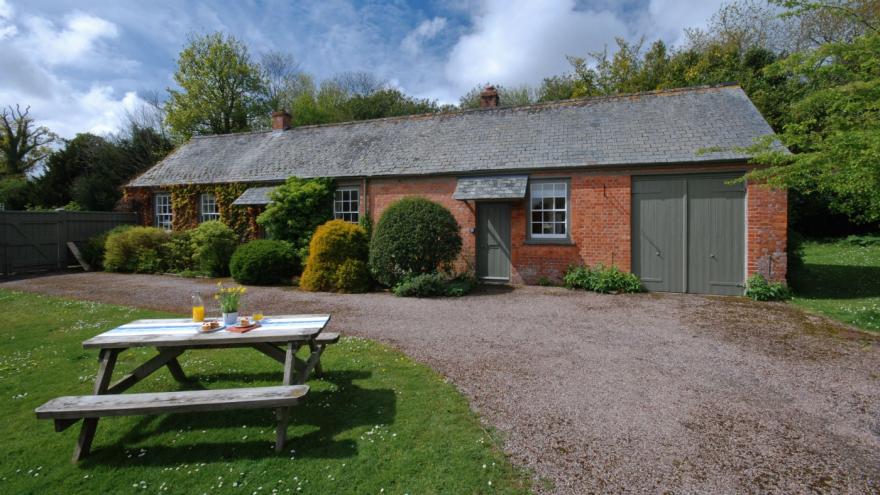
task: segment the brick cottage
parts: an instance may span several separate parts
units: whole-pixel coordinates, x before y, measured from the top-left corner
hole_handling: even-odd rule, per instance
[[[742,149],[773,131],[738,85],[724,85],[565,101],[517,107],[499,107],[499,94],[489,86],[481,95],[481,109],[292,128],[288,113],[274,112],[272,131],[195,137],[126,187],[126,204],[140,212],[144,223],[169,228],[187,228],[202,220],[221,218],[259,236],[254,219],[268,202],[271,189],[289,177],[334,177],[338,186],[333,216],[355,222],[365,214],[376,221],[389,204],[407,195],[419,195],[446,206],[458,220],[465,246],[458,268],[473,270],[482,280],[515,283],[537,283],[543,279],[558,280],[568,265],[601,263],[637,273],[649,290],[741,295],[746,277],[759,272],[774,280],[784,280],[786,270],[787,192],[736,179],[754,167]]]

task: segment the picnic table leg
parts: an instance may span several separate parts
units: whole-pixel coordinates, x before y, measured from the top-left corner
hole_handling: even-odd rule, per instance
[[[94,394],[99,395],[105,393],[109,387],[113,371],[120,349],[101,349],[99,356],[100,363],[94,388]],[[98,418],[84,418],[80,433],[72,458],[72,462],[76,462],[88,455],[95,435],[98,422]]]
[[[314,370],[317,377],[321,377],[323,374],[320,358],[316,362]],[[309,343],[310,352],[314,353],[318,350],[318,346],[312,339]]]
[[[276,440],[275,451],[280,453],[283,448],[286,441],[286,435],[289,416],[289,408],[278,408],[276,412],[278,423],[276,431]],[[290,342],[286,344],[283,385],[293,385],[295,355],[299,347],[298,343]]]
[[[177,382],[182,383],[186,383],[188,379],[176,357],[169,359],[166,364],[172,376]]]

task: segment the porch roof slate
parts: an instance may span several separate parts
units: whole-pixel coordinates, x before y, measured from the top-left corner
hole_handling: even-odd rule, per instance
[[[453,198],[459,200],[480,200],[503,199],[521,199],[525,197],[528,181],[528,175],[508,175],[504,176],[483,176],[463,177],[458,179]]]

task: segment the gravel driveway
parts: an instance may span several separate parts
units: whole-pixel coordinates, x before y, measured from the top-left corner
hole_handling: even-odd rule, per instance
[[[782,304],[753,303],[744,299],[652,294],[605,296],[554,288],[528,287],[514,289],[492,288],[462,299],[407,300],[382,293],[360,295],[308,294],[288,288],[254,288],[248,296],[247,306],[269,312],[332,312],[332,330],[387,342],[444,374],[467,395],[486,423],[499,429],[512,460],[534,471],[539,491],[550,493],[618,492],[734,493],[759,492],[879,493],[880,484],[880,339],[841,327]],[[213,281],[156,276],[91,273],[54,275],[0,283],[0,287],[181,312],[186,312],[192,290],[212,291]]]

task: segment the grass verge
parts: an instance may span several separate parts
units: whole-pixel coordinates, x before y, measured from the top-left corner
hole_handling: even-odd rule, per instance
[[[860,245],[841,239],[830,241],[804,241],[802,248],[803,264],[793,269],[792,285],[794,290],[793,303],[808,310],[823,314],[862,329],[874,332],[880,332],[880,245]]]
[[[50,421],[36,421],[32,410],[54,396],[90,393],[97,368],[96,351],[82,350],[81,341],[132,319],[174,316],[165,313],[0,290],[0,314],[5,315],[0,346],[0,429],[5,453],[0,463],[0,493],[258,493],[418,494],[445,493],[528,493],[528,478],[510,465],[489,433],[483,430],[463,397],[439,375],[398,352],[368,340],[347,337],[323,354],[324,378],[310,381],[311,392],[305,401],[293,409],[287,451],[274,454],[274,415],[272,410],[240,411],[101,419],[91,456],[74,466],[69,460],[80,425],[56,434]],[[281,384],[282,374],[278,364],[250,349],[188,351],[180,361],[193,383],[183,388],[224,388]],[[164,368],[135,387],[132,392],[167,391],[181,388]],[[116,368],[118,377],[156,352],[150,349],[134,349],[122,353]]]

